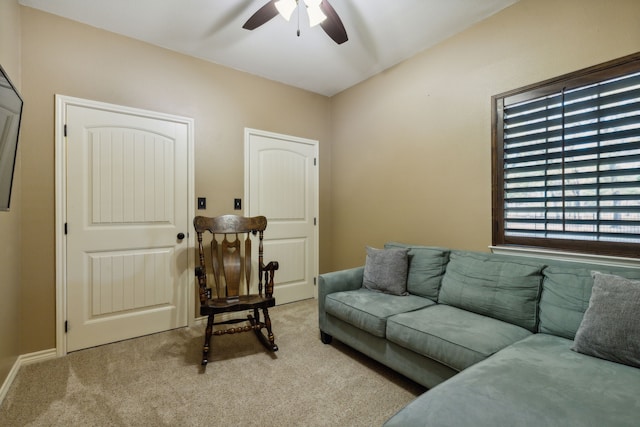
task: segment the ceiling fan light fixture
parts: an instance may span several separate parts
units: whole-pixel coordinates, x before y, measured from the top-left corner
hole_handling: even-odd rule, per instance
[[[309,19],[309,25],[312,27],[319,24],[323,30],[335,43],[339,45],[348,41],[348,37],[342,21],[328,0],[303,0]],[[253,30],[259,27],[274,18],[280,14],[289,22],[296,8],[298,11],[297,18],[297,33],[300,37],[300,0],[270,0],[260,8],[247,20],[243,26],[244,29]]]
[[[289,21],[293,13],[297,6],[297,0],[280,0],[275,2],[275,6],[279,13],[285,20]]]
[[[316,1],[306,0],[307,7],[307,11],[309,18],[309,24],[311,28],[323,22],[327,17],[320,8],[320,1]]]

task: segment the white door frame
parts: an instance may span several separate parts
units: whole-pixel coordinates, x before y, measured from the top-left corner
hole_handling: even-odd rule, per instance
[[[313,262],[313,271],[314,285],[313,290],[314,298],[318,299],[318,289],[317,285],[319,266],[319,230],[320,226],[319,209],[319,141],[261,130],[249,128],[245,128],[244,135],[244,208],[245,215],[249,212],[250,196],[249,192],[250,184],[249,156],[250,152],[249,147],[250,135],[256,135],[270,138],[279,139],[311,145],[315,148],[317,167],[314,168],[316,186],[314,203],[315,207],[313,214],[317,221],[314,231],[314,237],[315,243],[314,247],[315,255]]]
[[[67,106],[73,105],[88,108],[99,109],[172,121],[185,124],[188,132],[187,139],[187,182],[188,218],[193,218],[195,214],[194,165],[194,120],[190,118],[123,106],[56,94],[55,99],[55,207],[56,295],[56,356],[63,356],[67,354],[67,346],[65,328],[65,324],[67,308],[67,267],[66,236],[64,230],[67,216],[66,207],[67,203],[66,180],[66,146],[65,127]],[[188,326],[193,325],[195,320],[195,288],[192,283],[187,286],[187,300],[182,302],[187,304]],[[193,272],[194,264],[194,247],[195,237],[189,223],[187,238],[188,269]]]

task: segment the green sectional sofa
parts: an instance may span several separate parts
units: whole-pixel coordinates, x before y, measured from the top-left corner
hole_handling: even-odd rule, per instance
[[[380,267],[381,259],[368,255],[365,266],[321,275],[319,282],[319,324],[322,342],[329,343],[335,338],[430,389],[387,421],[388,426],[640,426],[640,288],[640,269],[454,250],[442,248],[389,243],[375,254],[406,253],[407,271],[392,270],[398,277],[406,277],[406,292],[392,288],[393,295],[375,288],[376,274],[380,282],[389,281],[388,271]]]

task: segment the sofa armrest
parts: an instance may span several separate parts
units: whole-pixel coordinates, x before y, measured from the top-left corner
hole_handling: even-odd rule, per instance
[[[319,319],[319,326],[322,331],[325,324],[326,317],[324,309],[326,296],[331,293],[344,291],[355,290],[361,288],[363,280],[364,266],[360,266],[355,268],[326,273],[319,276],[318,295]]]

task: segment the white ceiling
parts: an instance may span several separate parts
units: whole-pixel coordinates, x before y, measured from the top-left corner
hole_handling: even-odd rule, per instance
[[[309,28],[305,12],[300,14],[300,37],[296,36],[297,25],[296,12],[289,23],[279,16],[251,32],[242,28],[245,21],[269,0],[18,0],[22,5],[38,9],[215,63],[328,96],[338,93],[430,47],[484,19],[518,0],[329,0],[345,26],[349,40],[341,45],[335,44],[320,27]]]

